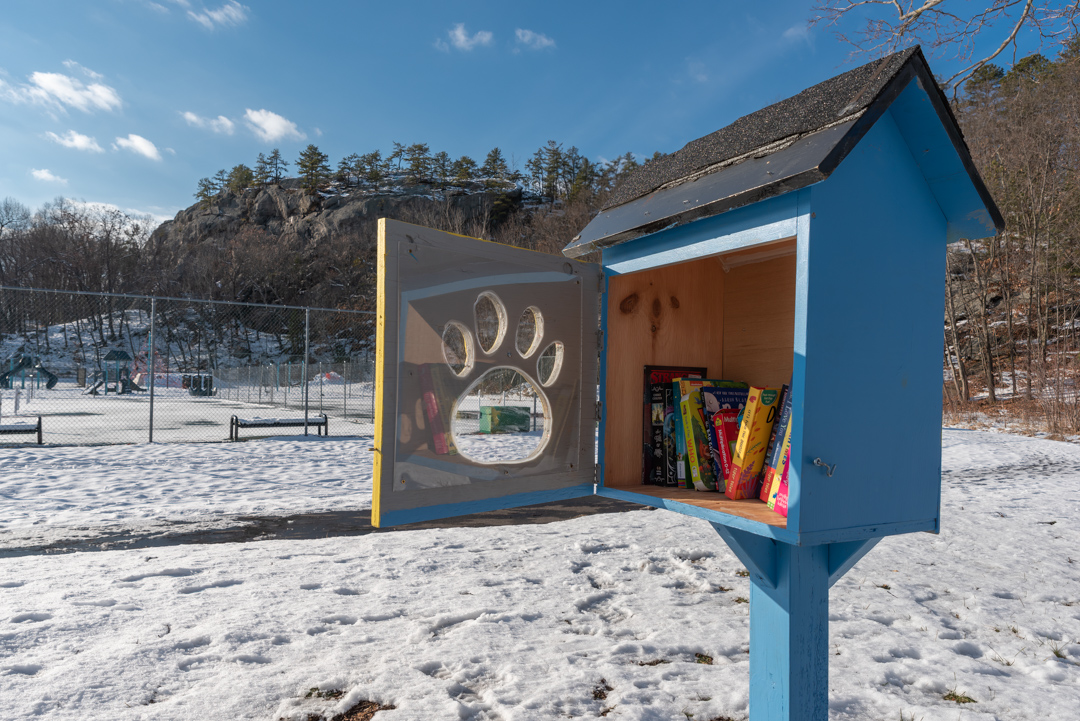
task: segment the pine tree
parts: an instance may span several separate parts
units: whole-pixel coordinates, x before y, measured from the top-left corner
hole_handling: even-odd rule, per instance
[[[296,163],[301,179],[301,187],[310,193],[314,193],[325,185],[331,173],[327,155],[323,153],[313,144],[309,144],[301,153]]]
[[[455,182],[461,183],[470,181],[474,179],[478,171],[478,167],[475,161],[467,156],[463,156],[453,162],[452,171]]]
[[[451,169],[452,162],[449,155],[446,151],[440,151],[433,156],[432,161],[432,174],[439,188],[445,188]]]
[[[384,175],[382,158],[380,150],[376,150],[361,156],[360,162],[363,172],[364,180],[376,189],[380,186]]]
[[[545,160],[544,148],[540,148],[536,152],[525,164],[530,186],[534,192],[543,195],[543,180]]]
[[[405,151],[405,146],[402,144],[395,141],[393,143],[393,150],[391,154],[387,156],[387,162],[391,165],[396,159],[397,163],[397,170],[400,170],[402,161]]]
[[[205,208],[209,206],[213,197],[217,192],[213,182],[210,178],[204,177],[197,182],[197,189],[194,195],[198,200],[201,207]]]
[[[250,168],[243,164],[238,164],[229,173],[226,186],[233,193],[239,194],[246,188],[252,186],[254,179],[254,174]]]
[[[481,176],[489,180],[502,181],[506,179],[508,174],[508,169],[506,161],[499,147],[495,147],[488,153],[484,163],[480,170]]]
[[[265,187],[271,179],[271,173],[268,160],[264,154],[259,152],[253,173],[253,185],[257,187]]]
[[[560,188],[563,172],[563,152],[560,144],[553,140],[549,140],[546,147],[542,149],[544,154],[543,173],[543,195],[550,197],[553,204],[560,194]]]
[[[595,185],[598,175],[594,165],[584,158],[578,170],[572,179],[567,197],[568,202],[573,202],[584,199],[592,195],[595,191]]]
[[[419,183],[430,177],[430,166],[431,162],[430,149],[428,145],[423,143],[416,143],[405,149],[405,157],[408,163],[408,172],[412,183]]]
[[[283,159],[279,150],[275,148],[270,154],[267,160],[267,165],[269,172],[271,181],[276,183],[281,181],[288,169],[289,163]]]
[[[354,153],[339,160],[336,176],[336,180],[341,183],[347,188],[351,185],[351,179],[355,176],[358,184],[359,180],[359,173],[355,172],[356,165],[359,160],[359,156]]]
[[[228,174],[224,169],[220,169],[213,177],[212,180],[215,194],[220,193],[226,189],[228,182]]]

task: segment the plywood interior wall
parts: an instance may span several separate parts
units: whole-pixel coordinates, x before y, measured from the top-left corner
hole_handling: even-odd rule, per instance
[[[605,456],[605,485],[612,487],[641,486],[643,370],[645,365],[699,366],[708,368],[709,376],[773,385],[787,382],[791,374],[793,358],[795,282],[795,240],[772,245],[768,251],[751,250],[611,277],[608,288]]]

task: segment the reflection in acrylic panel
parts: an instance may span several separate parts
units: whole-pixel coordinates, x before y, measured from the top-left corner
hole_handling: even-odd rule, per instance
[[[459,453],[470,460],[481,463],[492,463],[522,461],[539,454],[546,442],[550,428],[548,405],[542,392],[529,380],[513,368],[495,368],[487,372],[472,385],[456,405],[451,427],[454,441]]]

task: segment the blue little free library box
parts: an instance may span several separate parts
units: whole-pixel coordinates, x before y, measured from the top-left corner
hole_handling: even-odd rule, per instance
[[[596,494],[699,516],[745,540],[759,537],[796,547],[843,543],[853,550],[885,535],[940,529],[942,328],[946,242],[992,235],[1004,224],[970,157],[958,124],[917,47],[846,72],[641,166],[617,189],[611,202],[565,249],[562,259],[386,220],[380,221],[377,401],[373,524],[383,526]],[[784,518],[756,499],[733,501],[720,494],[642,484],[642,373],[645,366],[706,366],[709,376],[771,386],[792,383],[792,419],[789,512]],[[531,447],[509,458],[491,456],[471,435],[456,430],[466,404],[497,386],[498,374],[518,373],[529,381],[544,415]],[[490,433],[484,443],[511,443]],[[829,565],[842,574],[842,560]]]

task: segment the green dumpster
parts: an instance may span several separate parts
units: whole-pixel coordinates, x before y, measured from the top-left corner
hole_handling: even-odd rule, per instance
[[[480,406],[479,433],[488,433],[528,432],[531,428],[531,414],[528,408],[513,406]]]

